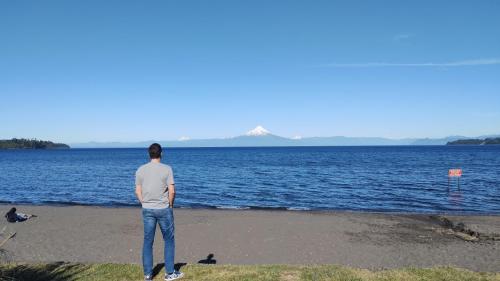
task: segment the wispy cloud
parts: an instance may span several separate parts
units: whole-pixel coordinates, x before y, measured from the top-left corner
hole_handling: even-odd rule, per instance
[[[393,40],[396,41],[403,41],[411,38],[415,35],[408,33],[400,33],[402,34],[398,34],[393,37]]]
[[[380,67],[456,67],[473,66],[496,65],[500,65],[500,59],[496,58],[492,58],[490,59],[483,59],[467,60],[447,62],[437,63],[433,62],[421,63],[399,63],[379,62],[357,63],[333,63],[321,65],[324,67],[352,68],[357,68]]]

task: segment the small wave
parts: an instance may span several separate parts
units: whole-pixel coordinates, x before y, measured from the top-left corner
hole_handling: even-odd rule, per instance
[[[303,207],[291,207],[287,208],[287,210],[294,211],[308,211],[312,210],[311,208]]]
[[[251,209],[250,207],[244,206],[215,206],[216,209],[220,209],[237,210],[242,210]]]
[[[249,206],[249,209],[254,210],[287,210],[287,207],[282,207],[266,206]]]
[[[6,201],[0,200],[0,204],[5,204],[5,205],[9,204],[14,205],[23,205],[46,206],[87,206],[110,207],[136,207],[141,205],[137,203],[125,203],[119,202],[99,203],[85,202],[63,201],[53,201],[49,200],[35,201],[28,201],[24,200],[14,201]]]

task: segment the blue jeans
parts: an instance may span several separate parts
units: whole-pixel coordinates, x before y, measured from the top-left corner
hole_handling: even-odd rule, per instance
[[[174,258],[175,250],[174,227],[174,221],[173,210],[172,208],[158,209],[147,209],[143,208],[142,211],[144,226],[144,236],[143,251],[142,255],[144,275],[152,275],[153,271],[153,245],[156,229],[156,225],[158,222],[164,241],[164,257],[165,269],[168,274],[174,272]]]

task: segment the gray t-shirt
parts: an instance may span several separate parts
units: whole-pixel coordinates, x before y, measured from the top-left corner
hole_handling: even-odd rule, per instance
[[[143,200],[142,207],[150,209],[161,209],[169,207],[167,186],[174,183],[174,179],[171,167],[162,163],[151,162],[141,166],[136,172],[136,185],[142,185],[142,194]]]

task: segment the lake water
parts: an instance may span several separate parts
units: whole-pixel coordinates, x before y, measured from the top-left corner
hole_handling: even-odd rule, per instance
[[[379,147],[293,147],[257,148],[166,148],[163,161],[173,167],[177,190],[176,206],[188,208],[249,208],[307,210],[344,210],[394,212],[500,214],[500,146],[383,146]],[[137,167],[149,160],[146,149],[127,149],[16,150],[0,150],[0,202],[12,204],[72,204],[118,206],[138,206],[134,193],[134,174]],[[448,187],[448,172],[449,168],[460,168],[464,171],[458,188],[455,178]]]

